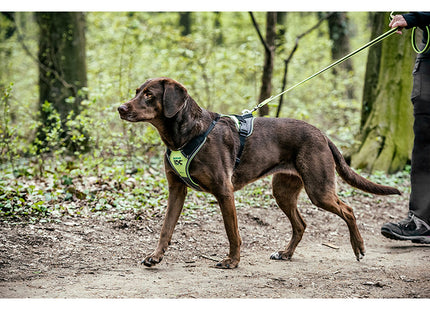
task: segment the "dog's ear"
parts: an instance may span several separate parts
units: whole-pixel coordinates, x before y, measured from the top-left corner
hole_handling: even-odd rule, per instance
[[[164,84],[163,106],[164,114],[166,118],[171,118],[177,114],[181,110],[185,103],[187,96],[187,92],[185,88],[180,84],[174,81],[166,80]]]

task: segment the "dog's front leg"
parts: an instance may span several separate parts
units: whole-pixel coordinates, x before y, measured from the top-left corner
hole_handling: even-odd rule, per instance
[[[184,203],[187,191],[186,185],[175,175],[171,173],[167,173],[167,177],[169,185],[169,195],[167,209],[165,216],[158,243],[156,250],[150,255],[145,258],[141,263],[148,267],[151,267],[160,262],[163,258],[165,252],[167,248],[170,243],[173,233],[175,227],[181,213]]]
[[[216,195],[216,197],[220,206],[227,235],[229,241],[230,247],[229,255],[224,259],[218,263],[217,263],[215,267],[225,269],[230,269],[235,268],[238,266],[240,259],[240,247],[242,242],[239,234],[237,218],[235,205],[233,191],[232,191],[227,194]]]

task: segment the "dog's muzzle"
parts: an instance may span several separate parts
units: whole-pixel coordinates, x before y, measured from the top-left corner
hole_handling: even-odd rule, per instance
[[[120,115],[120,116],[122,119],[126,119],[129,111],[127,106],[124,104],[118,107],[118,111]]]
[[[127,106],[123,104],[123,106],[122,104],[119,108],[118,106],[118,111],[120,114],[124,114],[128,112],[128,110]]]

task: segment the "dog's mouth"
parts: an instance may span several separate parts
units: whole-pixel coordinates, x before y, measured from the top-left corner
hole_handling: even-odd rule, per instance
[[[130,118],[128,113],[125,113],[119,112],[120,118],[123,120],[129,120],[129,118]]]
[[[138,113],[133,109],[128,107],[128,106],[124,104],[117,108],[121,119],[124,120],[131,122],[146,122],[150,121],[155,117],[148,117],[150,116],[143,114],[145,113]]]
[[[151,119],[140,118],[134,113],[122,113],[120,112],[119,114],[121,119],[130,122],[143,122],[148,121]]]
[[[128,115],[120,113],[119,114],[121,119],[126,120],[130,119],[129,118]]]
[[[121,114],[120,112],[120,117],[123,121],[124,120],[131,122],[138,122],[138,120],[136,120],[136,118],[128,114]]]

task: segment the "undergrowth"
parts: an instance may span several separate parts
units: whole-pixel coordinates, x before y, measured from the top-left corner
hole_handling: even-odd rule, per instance
[[[54,221],[61,221],[66,217],[87,217],[92,216],[101,217],[113,221],[118,219],[131,218],[138,220],[156,216],[163,216],[167,204],[168,188],[164,173],[161,147],[157,156],[137,158],[133,161],[123,160],[118,160],[100,165],[93,157],[89,156],[59,161],[55,156],[45,160],[45,167],[43,175],[39,173],[38,168],[33,166],[38,162],[24,159],[16,161],[14,166],[3,167],[3,175],[0,181],[0,221],[14,223],[28,223]],[[235,196],[237,208],[250,207],[268,208],[274,206],[275,202],[271,194],[270,177],[258,181],[237,192]],[[211,195],[189,189],[182,216],[191,220],[195,219],[199,211],[214,213],[220,212],[215,198]],[[375,182],[398,187],[403,193],[408,191],[407,185],[410,171],[406,170],[393,175],[388,175],[381,173],[365,176]],[[349,197],[355,195],[369,195],[351,187],[347,187],[339,192],[340,197]],[[138,163],[132,166],[132,162]]]

